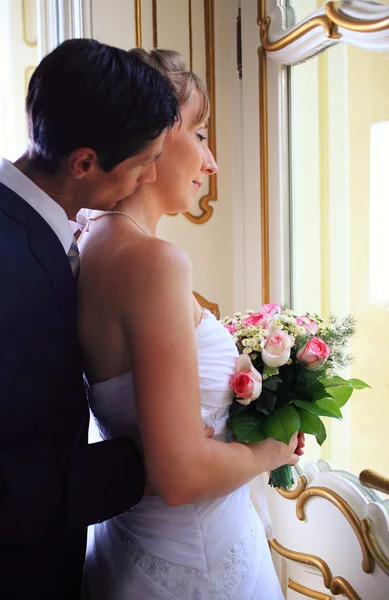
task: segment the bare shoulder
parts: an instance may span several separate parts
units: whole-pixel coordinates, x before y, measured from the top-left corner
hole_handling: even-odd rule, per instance
[[[147,278],[159,279],[163,277],[171,278],[175,276],[190,277],[191,271],[191,262],[186,252],[179,247],[169,242],[156,238],[148,238],[141,243],[128,249],[124,247],[120,253],[120,268],[126,270],[133,278],[143,280]]]

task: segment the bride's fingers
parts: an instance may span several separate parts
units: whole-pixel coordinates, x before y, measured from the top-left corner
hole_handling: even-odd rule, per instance
[[[203,429],[205,430],[204,431],[206,438],[210,439],[214,436],[215,432],[214,428],[212,427],[207,427]]]

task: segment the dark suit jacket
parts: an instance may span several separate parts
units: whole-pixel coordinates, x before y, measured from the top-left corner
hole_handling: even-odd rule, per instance
[[[83,383],[82,360],[76,332],[76,284],[66,255],[60,241],[42,217],[21,198],[4,185],[0,184],[0,600],[79,600],[81,575],[83,566],[87,525],[102,520],[129,509],[138,502],[143,493],[144,479],[139,455],[133,443],[125,438],[87,445],[89,412]]]

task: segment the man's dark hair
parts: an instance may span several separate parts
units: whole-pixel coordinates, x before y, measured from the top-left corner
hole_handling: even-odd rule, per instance
[[[91,148],[96,152],[103,170],[109,171],[122,161],[140,152],[165,129],[171,127],[179,117],[178,104],[171,84],[163,75],[143,62],[136,54],[88,39],[75,39],[66,41],[44,57],[31,77],[26,103],[30,148],[30,157],[37,169],[53,174],[58,168],[60,160],[78,148]]]

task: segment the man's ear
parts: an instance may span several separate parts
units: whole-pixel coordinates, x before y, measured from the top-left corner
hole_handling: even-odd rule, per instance
[[[75,179],[81,179],[90,173],[95,169],[98,168],[98,159],[95,151],[89,148],[79,148],[71,153],[68,158],[67,164],[71,176]]]

